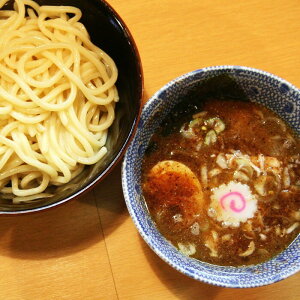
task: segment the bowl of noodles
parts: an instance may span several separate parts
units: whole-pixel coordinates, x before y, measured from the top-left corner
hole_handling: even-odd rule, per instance
[[[137,48],[128,29],[118,14],[104,1],[14,0],[16,1],[1,1],[0,16],[0,100],[0,214],[17,214],[41,210],[63,203],[80,195],[102,179],[121,158],[136,128],[141,106],[143,83],[141,64]]]
[[[300,142],[299,138],[300,128],[300,90],[288,82],[272,74],[252,68],[236,66],[217,66],[197,70],[183,75],[170,82],[151,97],[142,110],[137,132],[126,153],[122,168],[122,183],[125,200],[130,214],[140,234],[152,249],[165,261],[177,270],[190,277],[211,284],[225,287],[240,288],[255,287],[270,284],[286,278],[300,270]]]

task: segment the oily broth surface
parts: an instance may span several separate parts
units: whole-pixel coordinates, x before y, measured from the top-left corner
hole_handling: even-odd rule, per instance
[[[161,233],[177,247],[183,244],[185,248],[191,245],[196,250],[186,254],[202,261],[220,265],[231,265],[236,266],[254,264],[264,261],[279,253],[290,244],[299,232],[300,189],[297,185],[300,178],[299,158],[300,141],[278,116],[263,106],[254,103],[232,100],[211,100],[205,102],[201,110],[205,112],[205,120],[218,117],[225,125],[225,129],[218,134],[215,142],[205,145],[205,135],[209,130],[205,124],[199,125],[196,131],[197,138],[190,138],[183,135],[181,130],[188,126],[180,124],[181,131],[177,130],[165,136],[160,128],[153,136],[143,162],[143,171],[142,180],[144,197],[152,217]],[[210,214],[210,207],[212,190],[230,182],[240,182],[247,185],[257,198],[257,210],[254,216],[245,222],[241,222],[238,227],[229,226],[218,221]],[[197,211],[185,201],[173,202],[168,200],[168,194],[181,193],[189,194],[189,189],[194,189],[185,182],[185,186],[181,186],[182,179],[176,182],[172,188],[154,192],[148,174],[157,163],[166,160],[170,160],[180,162],[190,168],[202,184],[203,198],[203,209]],[[251,172],[250,180],[234,177],[239,166],[223,169],[216,163],[216,159],[220,153],[229,160],[237,153],[253,158],[264,157],[265,166],[269,167],[271,175],[265,180],[263,197],[258,194],[255,186],[259,180],[255,170]],[[283,179],[283,170],[290,172],[288,185]],[[267,165],[273,161],[280,162],[280,168]],[[253,244],[255,248],[250,255],[243,255]],[[203,177],[203,166],[205,166],[207,181]],[[161,192],[164,196],[158,197]],[[193,121],[192,114],[189,119]],[[221,171],[212,171],[217,169]]]

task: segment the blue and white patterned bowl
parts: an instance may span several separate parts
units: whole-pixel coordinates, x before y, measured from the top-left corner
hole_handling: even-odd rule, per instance
[[[217,66],[194,71],[181,76],[170,82],[155,94],[144,106],[136,135],[126,153],[122,169],[122,183],[124,195],[129,212],[135,224],[141,235],[151,248],[165,261],[179,271],[193,278],[207,283],[225,287],[239,288],[260,286],[270,284],[284,279],[300,270],[300,236],[282,253],[269,261],[257,265],[242,267],[235,267],[219,266],[201,262],[183,255],[160,234],[150,216],[143,200],[140,182],[141,178],[141,165],[143,156],[152,135],[159,125],[161,121],[180,100],[183,93],[200,82],[224,73],[229,74],[242,88],[250,100],[264,104],[276,112],[291,125],[296,132],[300,134],[300,90],[284,80],[269,73],[252,68],[236,66]]]

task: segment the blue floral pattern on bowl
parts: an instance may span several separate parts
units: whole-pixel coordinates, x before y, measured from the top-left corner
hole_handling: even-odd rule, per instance
[[[212,265],[183,255],[160,234],[150,216],[143,198],[140,183],[142,158],[152,135],[162,120],[180,100],[180,96],[188,88],[200,82],[225,73],[230,75],[240,86],[251,101],[262,103],[280,115],[300,135],[300,90],[281,78],[266,72],[252,68],[236,66],[217,66],[197,70],[181,76],[170,82],[156,93],[152,97],[144,106],[137,132],[125,155],[122,170],[122,183],[125,200],[130,214],[140,234],[152,249],[165,261],[177,270],[197,280],[220,286],[236,288],[255,287],[270,284],[286,278],[300,270],[300,236],[298,236],[288,248],[279,255],[268,261],[257,265],[241,267],[232,267]]]

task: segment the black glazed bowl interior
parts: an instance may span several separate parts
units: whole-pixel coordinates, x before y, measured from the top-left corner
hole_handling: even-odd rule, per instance
[[[110,129],[109,136],[107,143],[108,152],[102,161],[94,165],[87,166],[81,174],[70,182],[57,188],[53,197],[29,203],[19,204],[14,204],[4,199],[0,199],[0,214],[17,214],[37,211],[49,208],[73,199],[89,189],[102,179],[118,162],[124,153],[129,142],[134,133],[139,116],[142,101],[143,81],[141,62],[135,43],[127,27],[117,13],[106,2],[99,0],[35,0],[39,5],[65,5],[77,7],[82,10],[82,17],[80,20],[86,27],[90,35],[92,42],[103,50],[115,61],[119,73],[116,85],[119,93],[120,100],[116,107],[116,119]],[[4,7],[11,10],[13,1],[9,1]]]

